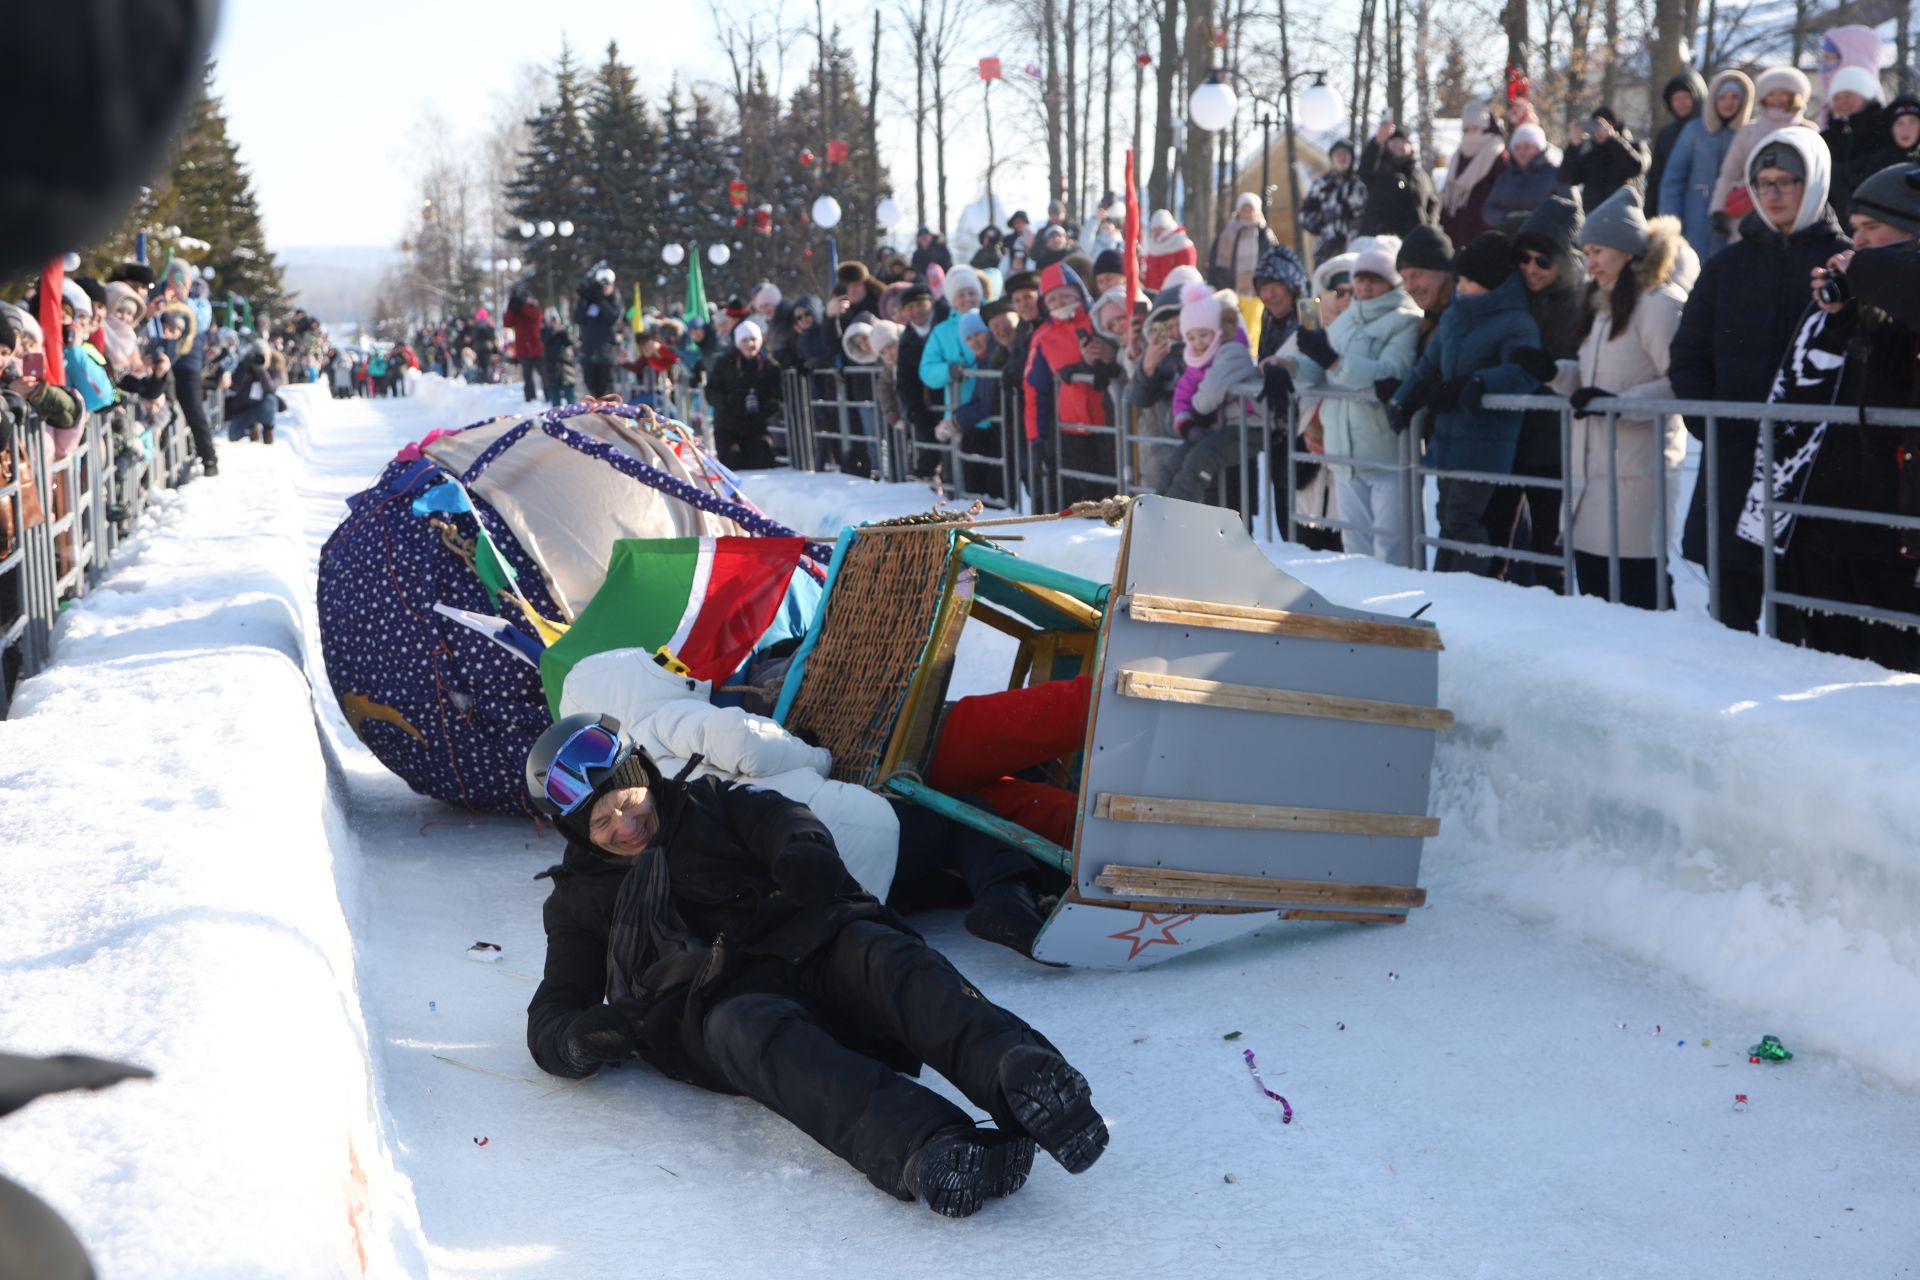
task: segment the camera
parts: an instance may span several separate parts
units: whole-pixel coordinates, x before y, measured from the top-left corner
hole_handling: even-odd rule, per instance
[[[1816,298],[1821,304],[1831,306],[1840,306],[1851,300],[1851,294],[1844,274],[1829,272],[1816,289]]]

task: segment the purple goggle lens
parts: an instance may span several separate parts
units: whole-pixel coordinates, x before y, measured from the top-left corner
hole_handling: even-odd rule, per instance
[[[618,759],[619,745],[617,736],[601,725],[592,725],[578,731],[561,746],[550,766],[545,779],[545,793],[563,815],[570,814],[593,793],[594,786],[587,772],[591,769],[606,769]]]

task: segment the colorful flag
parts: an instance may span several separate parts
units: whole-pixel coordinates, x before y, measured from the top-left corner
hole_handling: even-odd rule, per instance
[[[849,144],[845,140],[835,139],[828,139],[826,151],[826,159],[829,164],[842,164],[848,161],[850,154]]]
[[[997,57],[979,59],[979,78],[984,81],[1003,80],[1001,59]]]
[[[805,545],[804,538],[728,537],[616,540],[605,581],[562,639],[548,646],[540,660],[541,677],[551,706],[557,709],[565,678],[580,660],[617,648],[640,648],[654,654],[663,648],[697,680],[719,682],[736,673],[777,617]]]
[[[42,330],[42,348],[45,354],[45,369],[42,377],[47,384],[58,386],[67,385],[64,371],[62,301],[65,274],[63,257],[56,257],[49,262],[42,274],[40,283],[38,320]]]
[[[705,293],[699,256],[697,250],[688,254],[689,271],[683,306],[683,320],[689,324],[696,319],[705,322],[708,317],[708,305]]]
[[[437,602],[433,607],[434,611],[500,645],[515,656],[536,668],[545,645],[502,619]]]
[[[634,284],[631,323],[632,332],[636,335],[641,334],[645,328],[643,316],[643,308],[640,283],[636,280]]]

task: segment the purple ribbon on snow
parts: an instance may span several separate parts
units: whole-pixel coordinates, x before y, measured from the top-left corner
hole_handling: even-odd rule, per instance
[[[1266,1086],[1257,1067],[1254,1051],[1250,1049],[1244,1051],[1244,1059],[1256,1085],[1266,1097],[1279,1103],[1283,1107],[1282,1124],[1290,1124],[1293,1118],[1293,1111],[1287,1099]]]

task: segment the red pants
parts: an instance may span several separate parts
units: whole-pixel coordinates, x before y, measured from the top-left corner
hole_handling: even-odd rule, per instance
[[[1083,747],[1090,705],[1091,676],[1083,675],[1070,680],[1046,682],[1019,689],[960,699],[949,711],[925,782],[946,794],[978,796],[994,813],[1064,847],[1071,843],[1079,797],[1070,789],[1008,777],[1012,774],[1074,753]]]

